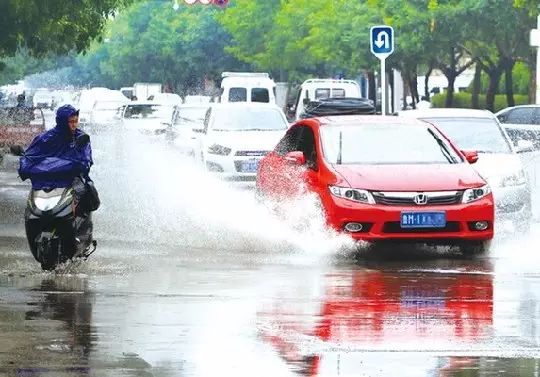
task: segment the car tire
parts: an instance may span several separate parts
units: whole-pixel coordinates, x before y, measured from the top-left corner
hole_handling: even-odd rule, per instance
[[[491,245],[491,241],[472,241],[464,243],[460,246],[461,253],[465,256],[471,257],[480,256],[484,254],[489,251]]]

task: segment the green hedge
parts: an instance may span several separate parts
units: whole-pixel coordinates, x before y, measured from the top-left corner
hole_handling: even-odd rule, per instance
[[[471,108],[472,98],[472,94],[467,92],[454,93],[454,99],[453,108]],[[433,107],[437,108],[441,108],[445,107],[446,93],[443,93],[432,96],[431,101]],[[496,112],[505,108],[508,107],[506,99],[506,95],[495,95],[495,107],[494,111]],[[514,96],[515,104],[518,105],[528,104],[528,96],[515,94]],[[486,109],[486,97],[483,93],[479,97],[479,104],[481,109]]]

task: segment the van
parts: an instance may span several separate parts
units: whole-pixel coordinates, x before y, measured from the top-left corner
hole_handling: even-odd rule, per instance
[[[221,93],[220,102],[224,103],[231,102],[243,102],[276,103],[275,93],[276,83],[270,78],[268,73],[233,72],[222,72]]]
[[[308,79],[300,87],[295,100],[288,109],[287,114],[291,120],[299,120],[305,109],[305,107],[309,102],[327,98],[360,98],[361,96],[360,86],[357,82],[352,80],[320,79]]]

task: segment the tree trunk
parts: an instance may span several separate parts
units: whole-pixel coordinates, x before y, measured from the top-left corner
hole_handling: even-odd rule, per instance
[[[495,103],[495,96],[500,82],[501,74],[502,73],[500,69],[493,69],[488,72],[489,78],[489,84],[486,95],[486,108],[494,113]]]
[[[513,89],[513,69],[515,62],[511,59],[510,58],[507,64],[506,64],[504,69],[505,71],[505,87],[507,103],[508,106],[511,107],[515,106],[514,94]]]
[[[472,99],[471,104],[473,109],[479,109],[480,107],[479,99],[479,95],[481,87],[481,77],[482,69],[480,64],[476,63],[475,69],[475,73],[473,82]]]
[[[412,105],[416,110],[416,105],[420,100],[418,90],[417,79],[417,75],[414,71],[409,78],[409,87],[413,101]]]
[[[527,60],[527,64],[529,69],[530,81],[528,93],[528,103],[532,104],[536,103],[536,73],[535,69],[536,65],[536,53],[531,53],[530,55],[529,53],[529,57]]]
[[[434,68],[433,65],[433,63],[430,63],[428,70],[425,75],[424,84],[424,94],[426,101],[429,101],[430,100],[429,81],[430,76]]]
[[[376,84],[375,75],[373,71],[369,71],[367,72],[368,80],[368,84],[369,88],[368,93],[369,91],[368,96],[373,102],[375,107],[377,107],[377,97],[376,95],[377,91]]]
[[[445,75],[448,81],[448,85],[446,94],[446,98],[445,107],[449,108],[453,107],[454,103],[454,85],[456,77],[455,72],[456,71],[447,70],[446,72],[445,70]]]

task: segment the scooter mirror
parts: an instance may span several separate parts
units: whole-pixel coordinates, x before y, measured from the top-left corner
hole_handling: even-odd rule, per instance
[[[89,143],[90,142],[90,138],[88,134],[83,134],[77,138],[75,142],[77,147],[79,148],[83,147]]]

